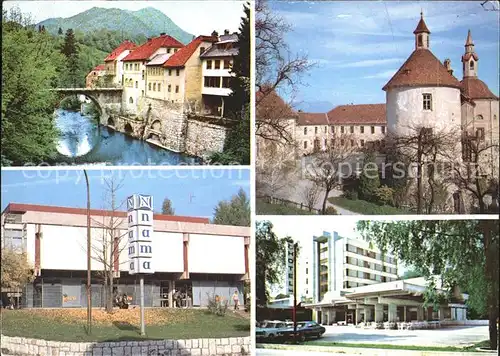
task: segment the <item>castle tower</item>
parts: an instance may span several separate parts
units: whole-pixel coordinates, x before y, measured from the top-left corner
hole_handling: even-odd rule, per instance
[[[424,20],[423,17],[423,12],[421,12],[421,17],[419,22],[416,28],[413,33],[414,33],[415,37],[415,49],[421,49],[419,48],[429,49],[430,45],[430,33],[431,33],[426,25]]]
[[[463,69],[463,77],[477,77],[477,66],[478,56],[475,52],[474,48],[474,44],[472,40],[471,31],[469,30],[465,45],[465,52],[462,57]]]

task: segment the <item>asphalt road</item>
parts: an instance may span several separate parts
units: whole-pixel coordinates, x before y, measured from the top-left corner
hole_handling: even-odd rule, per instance
[[[309,356],[322,356],[333,355],[354,356],[359,356],[359,354],[354,353],[350,354],[343,351],[338,352],[322,352],[308,351],[306,352],[302,350],[280,350],[260,349],[256,349],[256,356],[302,356],[306,355]]]

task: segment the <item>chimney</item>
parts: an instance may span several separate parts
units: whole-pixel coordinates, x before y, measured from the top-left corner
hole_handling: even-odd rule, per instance
[[[161,35],[159,36],[162,36],[167,35],[165,34],[167,33],[163,32],[159,34]]]
[[[449,75],[453,75],[453,70],[451,68],[451,60],[448,58],[447,57],[444,61],[444,65],[449,73],[451,74]]]
[[[148,37],[147,40],[147,42],[150,42],[152,38],[150,37]]]
[[[214,30],[211,35],[211,36],[216,37],[218,37],[218,32]]]
[[[224,30],[224,35],[229,35],[229,30],[225,29],[227,30]]]

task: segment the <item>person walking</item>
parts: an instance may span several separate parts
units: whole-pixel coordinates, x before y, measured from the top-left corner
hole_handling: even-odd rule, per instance
[[[232,297],[234,304],[234,311],[238,310],[239,308],[239,297],[238,292],[236,289]]]

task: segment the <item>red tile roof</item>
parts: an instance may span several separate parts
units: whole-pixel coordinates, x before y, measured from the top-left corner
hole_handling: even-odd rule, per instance
[[[106,62],[110,61],[114,61],[120,54],[127,50],[132,50],[137,47],[137,45],[131,41],[125,40],[107,56],[104,60]]]
[[[328,117],[326,113],[313,113],[299,112],[298,115],[298,119],[297,121],[298,125],[328,125]]]
[[[297,117],[297,114],[274,90],[266,88],[261,89],[263,90],[257,91],[256,96],[257,105],[256,106],[256,116],[262,119],[275,119],[280,118],[285,119],[289,119]]]
[[[423,13],[421,13],[421,18],[416,28],[413,33],[415,34],[422,33],[426,33],[430,34],[431,33],[427,26],[426,26],[425,22],[423,18]]]
[[[476,77],[466,77],[460,82],[462,87],[462,92],[468,97],[473,100],[476,99],[491,99],[498,100],[498,97],[494,94],[493,94],[485,83]]]
[[[218,40],[216,37],[208,36],[199,36],[196,38],[187,45],[179,50],[175,53],[165,62],[164,67],[183,67],[189,59],[197,49],[199,45],[203,42],[210,42],[214,43]]]
[[[382,89],[385,91],[391,88],[398,87],[440,86],[441,87],[461,88],[460,83],[454,76],[450,74],[446,68],[434,55],[429,49],[419,48],[414,51],[403,65],[399,69],[396,73]]]
[[[358,105],[340,105],[327,113],[328,119],[330,125],[343,124],[356,124],[360,125],[365,124],[386,124],[386,104],[360,104]]]
[[[103,71],[105,70],[105,66],[104,64],[101,64],[97,65],[94,69],[93,67],[92,71]]]
[[[135,49],[128,55],[122,61],[133,61],[146,60],[150,58],[159,48],[168,48],[166,47],[175,48],[181,48],[185,46],[174,38],[168,35],[161,35],[161,36],[153,38],[148,41],[144,44],[140,46]]]
[[[10,203],[5,209],[2,214],[7,213],[24,213],[30,211],[53,213],[86,215],[88,209],[67,207],[51,206],[28,204]],[[157,214],[154,214],[154,220],[183,222],[200,223],[208,224],[210,222],[208,218],[181,216]],[[110,216],[110,211],[103,210],[91,209],[90,214],[94,216]],[[128,213],[120,211],[116,211],[114,216],[119,217],[126,217]]]

